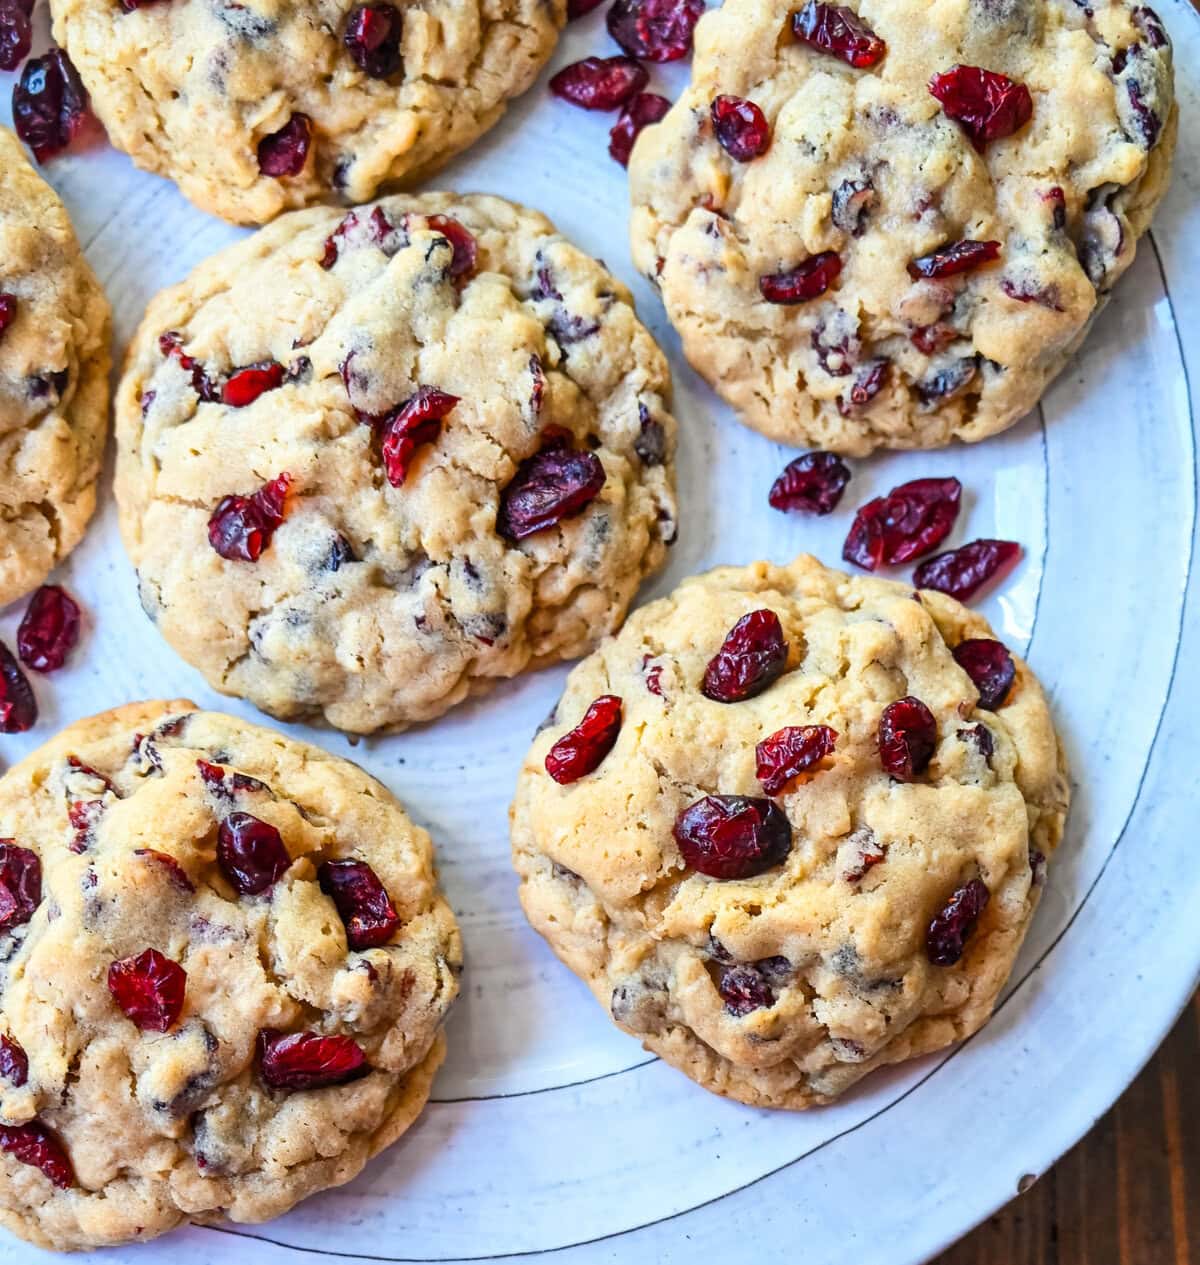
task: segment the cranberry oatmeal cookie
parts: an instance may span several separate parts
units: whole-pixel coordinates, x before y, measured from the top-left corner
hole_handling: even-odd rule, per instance
[[[509,99],[527,90],[553,49],[565,17],[565,0],[422,0],[401,4],[339,0],[157,0],[52,0],[55,39],[67,49],[114,144],[131,155],[139,167],[169,176],[199,207],[239,223],[264,223],[283,211],[334,198],[353,203],[370,199],[384,184],[422,179],[469,145],[501,117]]]
[[[187,1221],[263,1221],[317,1191],[347,1182],[413,1123],[444,1055],[443,1019],[457,992],[462,948],[455,920],[437,887],[429,836],[410,822],[388,790],[350,763],[257,726],[177,702],[130,705],[74,724],[0,780],[0,1224],[43,1247],[76,1249],[150,1238]]]
[[[0,126],[0,608],[38,585],[80,540],[93,511],[107,425],[111,322],[110,307],[80,248],[66,211],[53,190],[33,171],[13,134]]]
[[[666,360],[635,315],[628,290],[536,213],[492,197],[428,195],[390,198],[348,213],[326,208],[294,213],[200,266],[186,282],[156,297],[131,348],[118,399],[118,495],[123,536],[139,575],[143,605],[170,643],[215,685],[283,718],[316,717],[354,733],[396,728],[437,716],[462,699],[526,668],[584,654],[619,624],[641,580],[661,564],[675,532],[674,421],[667,410],[670,382]]]
[[[521,774],[511,815],[514,859],[525,913],[561,959],[586,982],[620,1026],[704,1087],[750,1104],[796,1109],[831,1100],[873,1069],[935,1050],[969,1036],[988,1019],[1037,905],[1046,862],[1061,839],[1069,793],[1064,761],[1043,693],[1028,667],[997,642],[984,620],[943,594],[830,571],[806,555],[787,567],[722,568],[685,581],[672,596],[643,608],[572,673],[548,729],[537,737]]]
[[[982,439],[1012,425],[1033,406],[1076,348],[1134,253],[1167,186],[1177,124],[1169,37],[1153,10],[1121,0],[862,0],[856,8],[779,0],[728,0],[698,23],[691,85],[660,124],[643,131],[630,162],[633,249],[637,265],[657,286],[689,360],[750,426],[777,440],[863,456],[878,447],[921,448]]]

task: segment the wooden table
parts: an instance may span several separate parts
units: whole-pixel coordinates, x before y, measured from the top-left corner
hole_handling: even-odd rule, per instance
[[[1025,1193],[943,1255],[934,1265],[1197,1265],[1200,1261],[1200,992],[1154,1058],[1116,1105],[1072,1151]]]

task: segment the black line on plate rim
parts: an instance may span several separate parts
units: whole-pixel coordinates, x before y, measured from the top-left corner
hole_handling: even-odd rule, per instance
[[[196,1228],[230,1236],[262,1242],[293,1252],[339,1259],[385,1262],[389,1265],[451,1265],[552,1255],[637,1233],[686,1216],[738,1194],[778,1174],[870,1124],[918,1091],[987,1029],[987,1023],[968,1038],[949,1049],[944,1058],[905,1091],[868,1116],[773,1169],[695,1205],[635,1226],[567,1244],[483,1255],[442,1258],[406,1258],[345,1252],[295,1245],[257,1234],[248,1234],[228,1227],[207,1225]],[[1145,235],[1154,256],[1172,319],[1172,326],[1185,385],[1188,415],[1191,426],[1193,486],[1192,525],[1174,655],[1163,700],[1133,799],[1124,822],[1101,867],[1062,929],[995,1007],[989,1021],[1002,1011],[1039,969],[1077,921],[1123,841],[1142,794],[1177,673],[1194,560],[1198,495],[1195,417],[1190,381],[1174,306],[1156,242],[1149,230]]]

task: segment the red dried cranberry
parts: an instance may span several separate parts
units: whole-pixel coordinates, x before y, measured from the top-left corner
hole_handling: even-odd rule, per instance
[[[760,276],[759,281],[760,294],[769,302],[777,304],[794,304],[810,300],[824,294],[838,277],[842,269],[841,255],[834,251],[825,251],[806,259],[803,263],[788,271]]]
[[[786,726],[756,745],[757,776],[765,791],[771,796],[780,793],[794,777],[814,767],[834,751],[838,733],[827,725]]]
[[[568,0],[567,9],[567,16],[569,21],[573,21],[589,13],[599,6],[602,0]]]
[[[69,847],[73,853],[80,854],[89,848],[94,839],[95,833],[106,806],[102,799],[73,800],[68,807],[68,820],[74,835]]]
[[[29,682],[17,661],[5,645],[0,641],[0,733],[13,734],[27,731],[35,724],[38,714],[37,703]]]
[[[18,301],[15,295],[7,293],[0,293],[0,338],[15,320],[18,308]]]
[[[25,1051],[17,1040],[0,1034],[0,1076],[4,1077],[13,1086],[18,1088],[27,1084],[28,1074],[28,1058]]]
[[[914,583],[920,588],[937,590],[965,602],[987,583],[1004,575],[1014,566],[1021,556],[1021,546],[1015,542],[986,539],[980,539],[929,559],[919,565],[914,572]]]
[[[971,679],[979,694],[978,707],[995,712],[1004,704],[1015,679],[1015,665],[1007,648],[1001,642],[991,639],[978,638],[961,641],[952,651],[953,657]]]
[[[1155,11],[1148,6],[1137,6],[1132,13],[1133,19],[1149,46],[1153,48],[1160,48],[1169,44],[1169,39],[1161,20]]]
[[[748,162],[764,153],[770,143],[770,130],[762,110],[753,102],[734,95],[722,94],[713,99],[710,112],[715,136],[722,147],[735,161]]]
[[[177,331],[168,331],[159,336],[159,347],[162,354],[175,360],[185,372],[190,373],[194,390],[202,400],[212,402],[219,398],[217,388],[205,372],[202,364],[182,350],[182,337]]]
[[[382,883],[372,868],[365,862],[353,860],[337,860],[322,863],[318,872],[321,889],[332,898],[346,930],[348,946],[354,950],[362,950],[386,944],[400,924],[399,917]]]
[[[344,1036],[325,1036],[312,1032],[291,1033],[266,1030],[259,1033],[260,1070],[264,1082],[273,1089],[306,1090],[348,1083],[369,1073],[365,1054],[352,1038]]]
[[[477,253],[477,243],[475,237],[456,219],[450,216],[435,214],[426,217],[427,226],[447,239],[452,249],[452,258],[449,270],[450,278],[457,279],[471,272],[476,265]]]
[[[775,997],[763,975],[753,965],[736,965],[722,971],[718,985],[718,991],[725,1003],[726,1011],[736,1017],[742,1017],[760,1008],[769,1008],[775,1004]]]
[[[496,530],[509,541],[519,541],[580,513],[597,497],[605,482],[604,467],[594,453],[579,453],[558,445],[559,441],[551,438],[546,446],[520,464],[513,478],[501,494]]]
[[[770,490],[768,500],[773,508],[783,511],[797,510],[818,515],[827,515],[837,507],[850,477],[850,470],[835,454],[823,451],[815,451],[795,459],[787,465]]]
[[[782,863],[792,848],[792,833],[789,821],[780,808],[770,799],[723,795],[707,796],[692,804],[679,815],[674,826],[674,836],[686,865],[710,877],[729,880],[750,878]]]
[[[257,152],[259,169],[263,175],[275,178],[296,176],[302,171],[306,163],[311,142],[311,119],[303,113],[295,113],[280,130],[263,138],[258,145]]]
[[[542,407],[546,383],[546,379],[541,360],[536,353],[530,355],[529,368],[532,384],[530,395],[530,410],[535,420],[540,414]]]
[[[887,44],[850,8],[809,0],[802,10],[792,15],[792,31],[797,40],[839,58],[855,68],[867,68],[877,63],[886,54]]]
[[[47,585],[38,589],[31,600],[18,630],[17,642],[19,658],[27,667],[42,672],[49,672],[61,668],[78,638],[80,619],[79,607],[62,587]]]
[[[1000,243],[993,240],[984,241],[969,239],[964,239],[942,247],[926,255],[913,260],[907,266],[908,273],[913,279],[940,278],[972,270],[987,262],[995,260],[1000,254]]]
[[[858,510],[843,549],[843,559],[872,572],[880,565],[900,565],[931,551],[950,533],[958,516],[962,486],[956,478],[912,480],[895,488],[887,496],[873,499]]]
[[[994,740],[991,732],[984,724],[977,724],[972,726],[961,728],[956,732],[961,741],[972,743],[989,764],[994,751]]]
[[[265,392],[278,388],[284,380],[285,371],[283,366],[273,361],[266,361],[235,370],[221,389],[222,402],[231,407],[242,408],[251,404]]]
[[[69,1159],[59,1140],[39,1121],[34,1121],[16,1126],[0,1125],[0,1149],[9,1154],[22,1163],[38,1168],[57,1188],[66,1189],[74,1185],[74,1173]]]
[[[694,28],[705,8],[704,0],[615,0],[606,17],[607,28],[616,42],[632,57],[659,63],[682,59],[691,49]]]
[[[957,889],[946,904],[932,919],[926,932],[926,951],[928,959],[933,965],[948,966],[956,964],[962,957],[966,942],[990,899],[989,889],[981,879],[975,878]]]
[[[239,894],[257,895],[271,888],[290,866],[291,858],[277,828],[245,812],[232,812],[221,821],[218,832],[217,860],[222,872]]]
[[[1001,283],[1002,290],[1010,298],[1018,302],[1035,303],[1057,312],[1064,312],[1058,287],[1054,284],[1041,287],[1029,281],[1017,281],[1005,276]]]
[[[459,401],[458,397],[431,386],[421,386],[414,395],[384,420],[381,450],[388,482],[394,487],[401,487],[405,481],[414,454],[418,447],[435,441],[439,436],[442,420],[452,411]]]
[[[0,70],[9,71],[15,70],[30,52],[32,41],[31,5],[27,6],[22,0],[0,0]]]
[[[87,94],[72,63],[63,49],[53,48],[42,57],[30,59],[25,66],[19,83],[13,91],[13,117],[15,132],[33,151],[39,163],[65,150],[84,128],[88,106]]]
[[[670,108],[670,101],[658,94],[642,92],[636,95],[625,105],[616,123],[611,130],[608,149],[610,156],[624,166],[628,166],[629,159],[637,137],[644,128],[661,120]]]
[[[778,615],[765,607],[740,618],[727,635],[720,650],[707,664],[702,684],[702,694],[715,701],[729,703],[746,700],[763,692],[781,676],[786,668],[788,648]]]
[[[402,30],[402,17],[400,11],[390,3],[374,3],[355,7],[349,14],[343,38],[344,45],[359,68],[371,78],[383,79],[395,74],[402,66],[401,42]]]
[[[853,837],[857,850],[857,855],[854,860],[842,873],[842,878],[849,883],[860,882],[869,870],[886,859],[886,845],[879,842],[871,830],[865,828],[857,831]]]
[[[617,741],[622,721],[622,700],[616,696],[605,695],[596,699],[588,708],[581,723],[553,744],[545,759],[545,767],[550,776],[561,785],[570,784],[592,772],[600,765]]]
[[[935,356],[960,336],[959,332],[952,326],[940,321],[932,324],[915,328],[910,335],[910,340],[917,349],[927,356]]]
[[[982,152],[988,142],[1009,136],[1021,128],[1031,118],[1033,105],[1028,88],[1002,74],[971,66],[956,65],[947,71],[936,75],[929,82],[929,91],[941,103],[944,114],[960,123],[977,150]]]
[[[187,975],[182,967],[155,949],[149,948],[138,955],[114,961],[109,968],[107,976],[108,989],[117,1005],[141,1030],[165,1032],[178,1020],[183,1007]]]
[[[201,778],[209,788],[224,794],[224,782],[225,772],[222,767],[203,759],[197,759],[197,768]]]
[[[887,705],[881,716],[878,729],[878,744],[881,765],[890,776],[901,781],[912,781],[927,767],[936,747],[938,738],[936,720],[927,706],[916,697],[908,696]]]
[[[284,520],[287,510],[287,496],[292,480],[290,474],[282,473],[250,496],[233,495],[223,498],[209,519],[208,536],[212,548],[222,557],[228,560],[256,561],[268,545],[275,531]]]
[[[140,848],[134,850],[134,855],[149,860],[162,869],[173,886],[183,893],[194,893],[196,889],[188,875],[176,858],[169,854],[154,849]]]
[[[880,392],[886,381],[890,363],[882,358],[866,363],[859,371],[847,395],[838,397],[837,404],[839,412],[844,416],[849,416],[866,405]]]
[[[610,58],[589,57],[569,65],[552,77],[549,83],[551,92],[563,99],[588,110],[614,110],[646,87],[649,77],[648,72],[633,58],[618,55]]]
[[[643,656],[642,669],[647,689],[652,693],[661,698],[666,698],[661,681],[663,665],[647,654]]]
[[[1045,193],[1040,198],[1050,206],[1052,224],[1055,229],[1060,230],[1066,226],[1066,202],[1064,190],[1059,186],[1053,186]]]

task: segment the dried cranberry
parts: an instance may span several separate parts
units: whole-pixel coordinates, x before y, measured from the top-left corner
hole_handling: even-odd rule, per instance
[[[545,767],[550,776],[561,785],[570,784],[592,772],[600,765],[617,741],[622,721],[622,700],[616,696],[605,695],[596,699],[588,708],[581,722],[573,729],[553,744],[545,759]]]
[[[786,726],[756,745],[757,776],[764,790],[771,796],[780,793],[794,777],[814,767],[833,752],[838,734],[827,725]]]
[[[0,338],[5,333],[15,320],[18,308],[18,301],[15,295],[7,293],[0,293]]]
[[[662,685],[661,678],[663,665],[655,660],[652,655],[643,655],[642,668],[647,689],[652,693],[661,698],[666,698]]]
[[[836,507],[850,478],[850,470],[835,454],[816,450],[791,461],[771,487],[768,499],[773,508],[783,511],[797,510],[818,515],[830,514]]]
[[[851,839],[856,847],[856,855],[853,861],[842,873],[842,878],[849,883],[860,882],[869,870],[886,859],[886,845],[879,842],[872,831],[866,827],[855,832]]]
[[[917,349],[927,356],[935,356],[960,337],[959,331],[952,326],[940,321],[929,325],[917,327],[910,335],[910,340]]]
[[[349,240],[356,246],[367,244],[378,246],[390,259],[407,241],[407,234],[392,224],[381,207],[376,205],[364,222],[355,211],[348,212],[325,241],[321,263],[322,269],[329,270],[337,263],[342,244]]]
[[[68,846],[73,853],[80,854],[87,850],[94,840],[95,833],[106,806],[103,799],[73,800],[68,807],[68,820],[73,832],[73,839]]]
[[[994,740],[991,732],[984,724],[977,724],[972,726],[961,728],[956,732],[960,740],[972,743],[989,764],[994,751]]]
[[[824,294],[838,277],[842,269],[841,255],[834,251],[825,251],[806,259],[803,263],[788,271],[760,276],[759,281],[760,294],[769,302],[777,304],[794,304],[810,300]]]
[[[28,1123],[14,1126],[0,1124],[0,1149],[9,1154],[22,1163],[38,1168],[57,1188],[66,1189],[74,1185],[74,1173],[69,1159],[59,1140],[39,1121],[34,1120]]]
[[[13,117],[15,133],[32,149],[39,164],[66,149],[83,129],[88,107],[87,94],[72,63],[63,49],[53,48],[42,57],[30,59],[25,66],[19,83],[13,91]]]
[[[1028,88],[1002,74],[971,66],[956,65],[947,71],[936,75],[929,82],[929,91],[940,103],[945,114],[960,123],[977,150],[982,152],[988,142],[1009,136],[1021,128],[1032,116],[1033,102]]]
[[[660,422],[652,416],[645,404],[639,402],[639,433],[634,442],[634,451],[642,465],[648,468],[661,466],[666,458],[667,443],[665,430]]]
[[[235,370],[222,387],[221,396],[222,402],[231,407],[242,408],[251,404],[265,392],[278,388],[283,382],[285,375],[284,367],[275,361],[265,361]]]
[[[868,215],[878,198],[873,185],[869,180],[847,180],[841,182],[831,196],[831,216],[835,227],[855,237],[861,236],[865,229]]]
[[[259,142],[257,152],[259,169],[263,175],[276,178],[295,176],[302,171],[307,161],[311,140],[311,119],[303,113],[295,113],[280,130],[265,137]]]
[[[396,7],[387,2],[356,6],[349,14],[343,38],[344,44],[354,62],[364,73],[373,78],[384,79],[398,72],[402,65],[401,43],[402,29],[402,15]]]
[[[552,77],[549,83],[551,92],[563,99],[588,110],[614,110],[645,88],[649,79],[648,72],[633,58],[618,55],[610,58],[589,57],[569,65]]]
[[[788,650],[778,615],[773,610],[763,608],[743,616],[728,633],[720,649],[707,665],[702,684],[702,692],[708,698],[723,703],[743,701],[762,693],[782,675],[786,667]]]
[[[217,860],[222,872],[235,890],[244,895],[257,895],[271,888],[290,866],[291,858],[277,828],[245,812],[232,812],[221,821],[218,832]]]
[[[1057,312],[1064,311],[1058,286],[1052,283],[1043,287],[1027,281],[1016,281],[1005,276],[1001,283],[1002,290],[1010,298],[1016,301],[1027,303],[1035,303]]]
[[[62,587],[47,585],[38,589],[31,600],[18,630],[17,641],[19,658],[28,667],[41,672],[49,672],[61,668],[78,638],[80,619],[79,607]]]
[[[962,640],[952,651],[955,660],[971,679],[979,694],[978,707],[995,712],[1004,704],[1015,679],[1015,665],[1007,648],[1000,641],[984,638]]]
[[[414,454],[418,447],[435,441],[439,436],[442,420],[452,411],[459,401],[458,397],[431,386],[421,386],[414,395],[384,420],[381,449],[386,475],[392,487],[401,487],[405,481]]]
[[[428,228],[438,233],[448,241],[452,249],[452,256],[449,272],[451,278],[458,279],[468,274],[475,268],[478,248],[476,239],[458,220],[450,216],[436,214],[425,217]]]
[[[595,453],[579,453],[558,445],[558,441],[552,439],[541,450],[522,462],[501,496],[497,520],[497,532],[510,541],[518,541],[581,513],[597,496],[605,483],[604,467]]]
[[[670,102],[659,94],[642,92],[636,95],[625,105],[616,123],[610,131],[609,155],[623,166],[627,166],[636,138],[645,127],[661,120],[670,108]]]
[[[694,870],[717,879],[746,879],[762,873],[783,862],[792,848],[792,833],[789,821],[780,808],[770,799],[723,795],[707,796],[694,803],[679,815],[674,826],[674,836],[686,864]]]
[[[916,392],[923,404],[929,405],[939,400],[951,397],[964,389],[975,377],[978,371],[978,357],[966,357],[955,359],[939,368],[927,378],[914,384]]]
[[[855,68],[867,68],[877,63],[887,52],[887,44],[850,8],[810,0],[801,11],[792,14],[792,31],[797,40],[839,58]]]
[[[35,724],[38,714],[37,703],[29,682],[17,661],[5,645],[0,641],[0,733],[13,734],[27,731]]]
[[[1155,11],[1148,6],[1137,6],[1132,13],[1133,19],[1149,46],[1153,48],[1160,48],[1169,45],[1169,39],[1161,20]]]
[[[925,704],[911,695],[888,704],[881,716],[878,729],[878,741],[880,761],[885,772],[899,781],[912,781],[927,767],[937,744],[937,726],[934,716]]]
[[[1067,219],[1065,194],[1061,186],[1054,186],[1041,195],[1041,200],[1047,203],[1051,209],[1051,219],[1053,227],[1058,230],[1064,229]]]
[[[772,1007],[775,1003],[775,997],[763,975],[753,965],[736,965],[722,971],[718,985],[718,991],[725,1003],[726,1011],[736,1017],[742,1017],[758,1009]]]
[[[998,258],[1000,251],[1000,243],[993,240],[984,241],[965,239],[947,245],[909,262],[907,269],[912,279],[940,278],[969,271]]]
[[[256,561],[268,545],[274,533],[286,516],[288,491],[292,482],[291,476],[283,472],[250,496],[234,495],[223,498],[208,521],[208,537],[212,548],[222,557],[228,560]]]
[[[540,415],[542,407],[546,383],[545,373],[540,359],[536,353],[530,355],[529,368],[532,384],[530,396],[530,411],[535,419]]]
[[[975,878],[957,889],[946,904],[932,919],[926,932],[926,951],[928,959],[933,965],[948,966],[956,964],[962,957],[966,942],[990,899],[989,889],[981,879]]]
[[[1021,546],[1015,542],[986,539],[980,539],[929,559],[919,565],[914,572],[914,582],[918,588],[932,589],[945,593],[963,602],[968,601],[985,584],[1005,574],[1014,566],[1021,556]]]
[[[912,480],[895,488],[887,496],[873,499],[858,510],[843,548],[843,559],[872,572],[880,565],[900,565],[931,551],[950,533],[958,516],[962,486],[956,478]]]
[[[876,359],[863,366],[859,371],[848,393],[838,398],[837,404],[839,412],[844,416],[848,416],[865,406],[878,394],[885,384],[889,369],[889,361],[882,359]]]
[[[28,1074],[28,1058],[25,1051],[17,1040],[0,1034],[0,1076],[4,1077],[13,1086],[18,1088],[27,1084]]]
[[[322,863],[318,872],[321,889],[332,898],[346,930],[348,946],[354,950],[362,950],[386,944],[400,924],[399,917],[382,883],[372,868],[365,862],[353,860],[337,860]]]
[[[194,893],[196,889],[190,878],[176,858],[169,854],[154,849],[140,848],[134,850],[134,855],[149,860],[162,869],[173,886],[183,893]]]
[[[366,1075],[369,1071],[365,1054],[352,1038],[344,1036],[325,1036],[312,1032],[291,1033],[266,1030],[259,1033],[260,1070],[264,1082],[273,1089],[306,1090],[347,1083]]]
[[[770,142],[770,131],[762,110],[753,102],[734,95],[722,94],[713,99],[710,112],[715,136],[722,147],[736,161],[749,162],[766,151]]]
[[[159,349],[164,356],[175,360],[185,372],[190,373],[194,390],[202,400],[212,402],[219,398],[217,387],[207,375],[201,363],[182,350],[182,337],[177,331],[168,331],[159,336]]]
[[[615,0],[606,17],[607,28],[614,39],[627,53],[636,58],[661,63],[682,59],[691,49],[694,28],[705,8],[704,0]]]
[[[1136,80],[1131,78],[1126,81],[1126,89],[1143,145],[1147,149],[1153,148],[1157,142],[1161,131],[1162,121],[1158,114],[1145,102],[1141,84]]]
[[[114,961],[109,967],[107,978],[109,992],[120,1009],[143,1031],[166,1032],[178,1019],[183,1007],[187,974],[180,965],[153,948],[148,948],[138,955]]]
[[[0,0],[0,70],[10,71],[15,70],[30,52],[32,41],[32,26],[30,14],[22,0]]]

